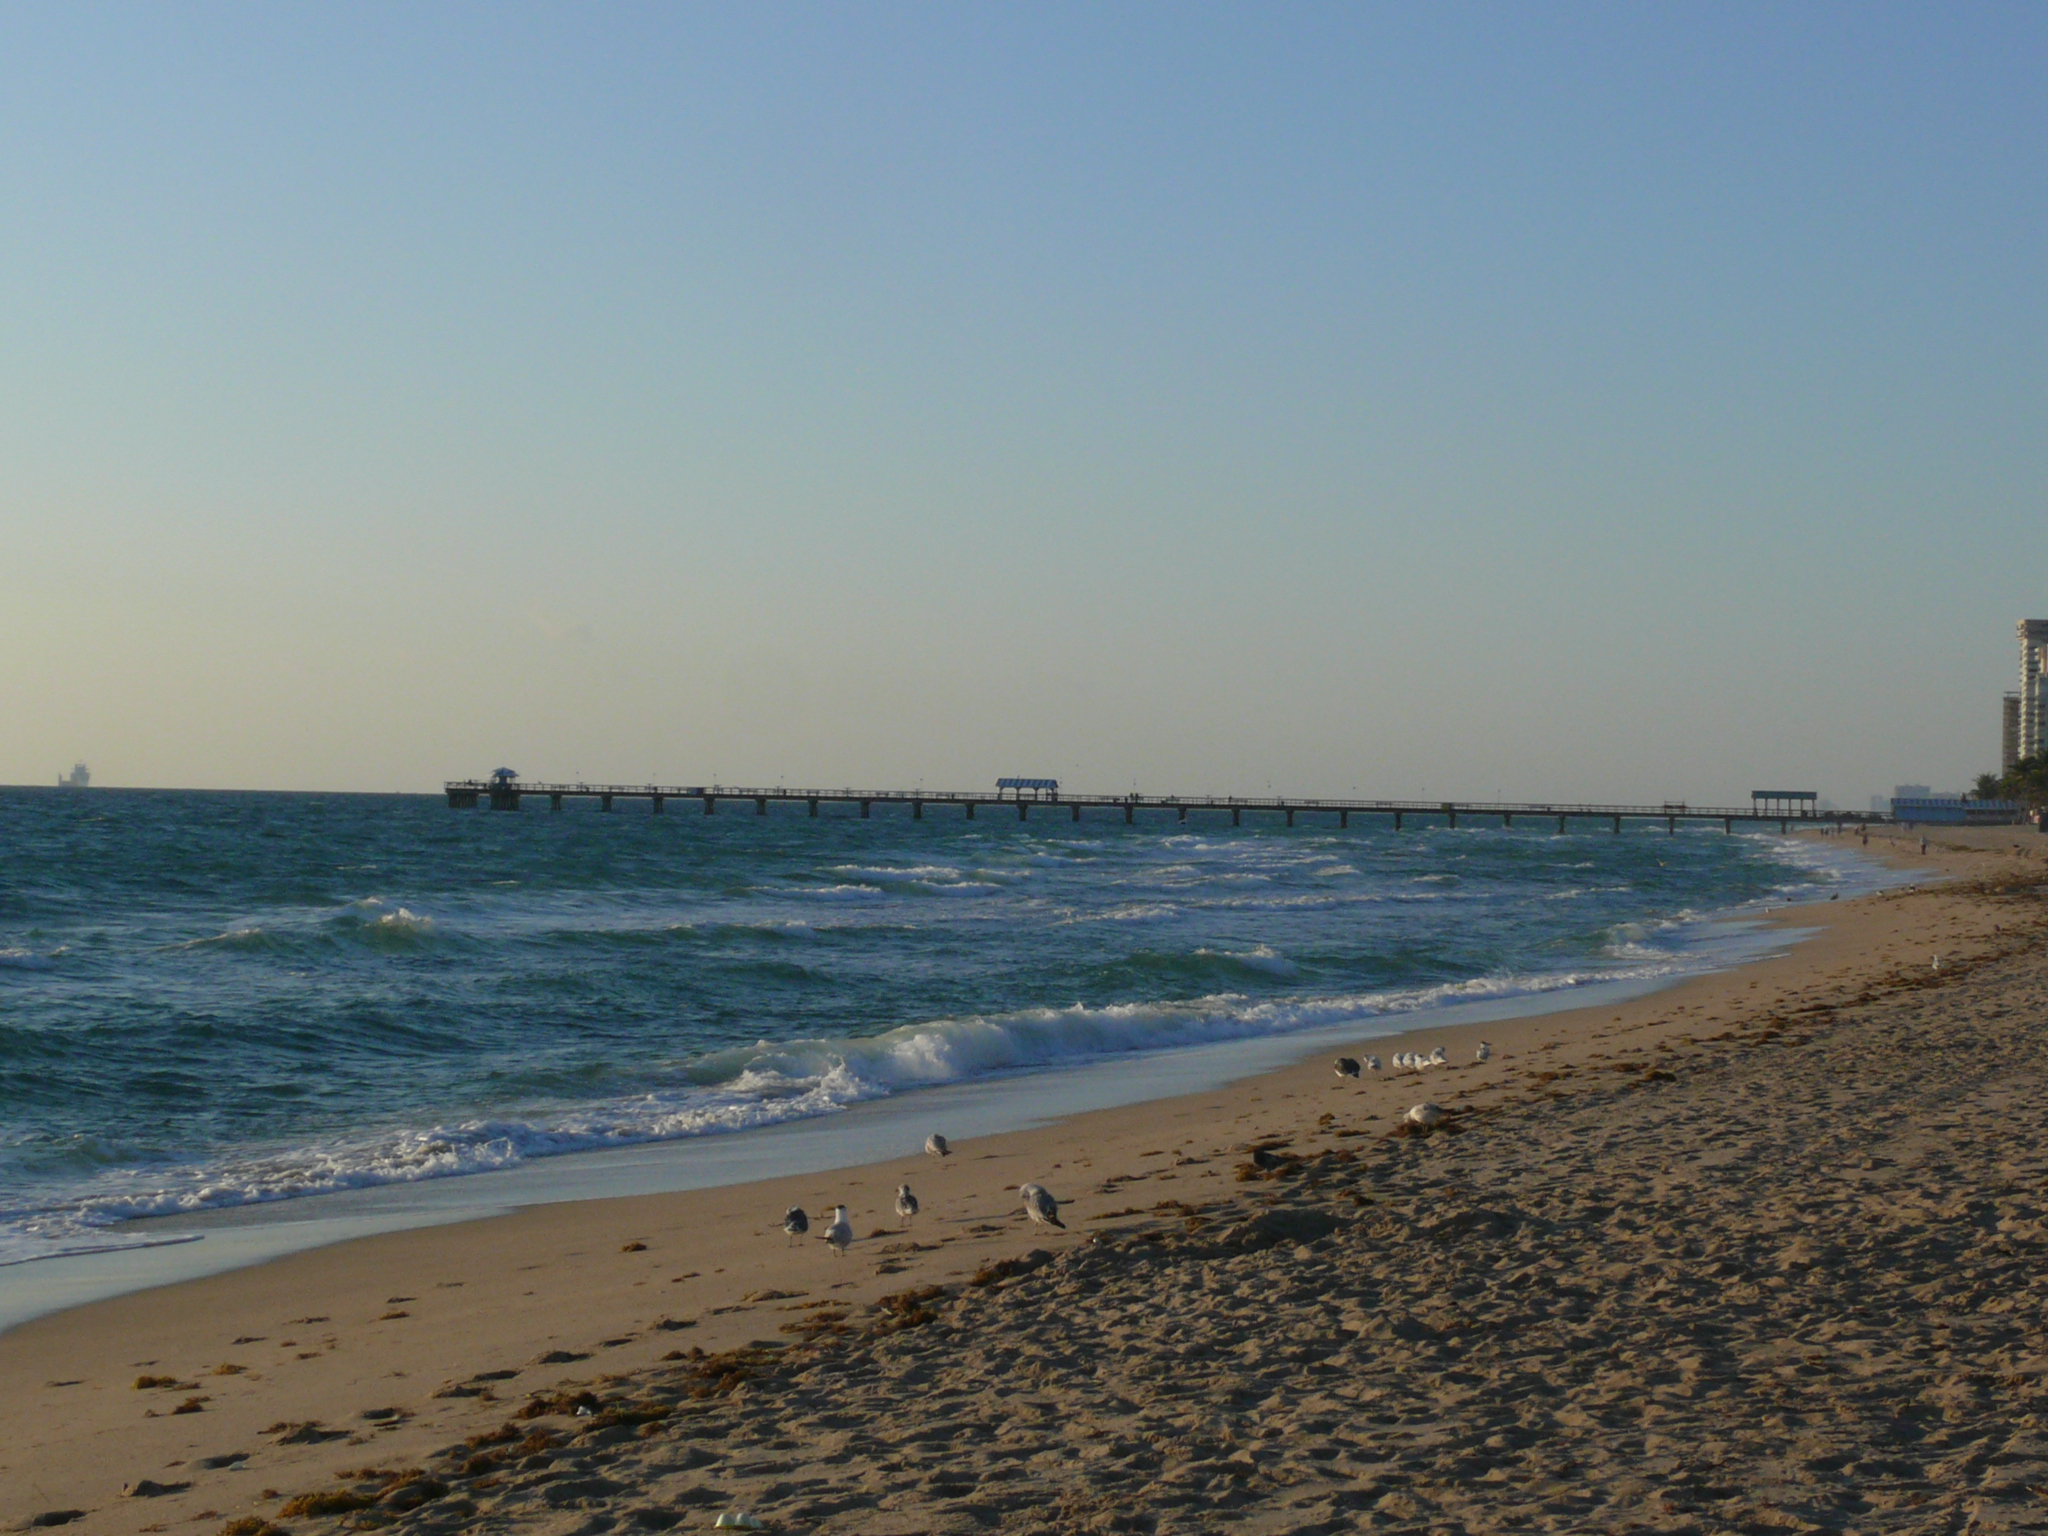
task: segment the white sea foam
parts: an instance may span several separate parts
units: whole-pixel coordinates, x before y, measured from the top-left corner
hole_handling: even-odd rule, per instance
[[[64,947],[43,953],[20,947],[0,948],[0,968],[27,971],[45,971],[53,969],[58,958],[67,951]]]
[[[1218,950],[1205,947],[1198,948],[1193,952],[1198,957],[1224,959],[1247,968],[1280,977],[1290,978],[1299,974],[1299,966],[1269,946],[1260,945],[1250,950]]]
[[[1171,919],[1179,915],[1180,908],[1172,904],[1151,902],[1128,904],[1103,911],[1074,913],[1061,920],[1070,923],[1105,922],[1151,922]]]

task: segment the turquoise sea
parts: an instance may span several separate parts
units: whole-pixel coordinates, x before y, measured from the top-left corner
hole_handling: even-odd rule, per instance
[[[450,811],[439,797],[0,789],[0,1264],[134,1245],[148,1229],[136,1219],[466,1175],[629,1144],[730,1135],[933,1087],[1342,1025],[1362,1036],[1406,1027],[1428,1009],[1668,976],[1710,963],[1700,940],[1728,913],[1834,893],[1870,875],[1846,850],[1760,832],[1422,827],[1199,824],[909,819],[907,811],[740,814]]]

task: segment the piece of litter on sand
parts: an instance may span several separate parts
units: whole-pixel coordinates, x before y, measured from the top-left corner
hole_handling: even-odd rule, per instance
[[[727,1511],[720,1514],[714,1522],[714,1528],[762,1529],[764,1523],[749,1513],[742,1511]]]

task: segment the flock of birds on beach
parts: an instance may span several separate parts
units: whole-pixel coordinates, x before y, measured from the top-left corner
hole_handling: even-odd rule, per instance
[[[1059,1217],[1057,1199],[1041,1185],[1032,1182],[1017,1188],[1026,1214],[1034,1224],[1048,1225],[1065,1230],[1065,1224]],[[834,1206],[832,1219],[818,1236],[830,1245],[835,1255],[843,1255],[854,1240],[854,1233],[845,1204]],[[785,1213],[781,1227],[789,1237],[791,1246],[810,1232],[811,1216],[800,1206],[790,1206]],[[898,1184],[894,1202],[895,1213],[906,1226],[911,1224],[921,1209],[919,1200],[907,1183]],[[924,1147],[925,1154],[941,1161],[952,1154],[946,1136],[935,1132],[927,1137]]]
[[[1445,1047],[1437,1046],[1426,1056],[1416,1052],[1397,1052],[1391,1059],[1394,1069],[1419,1072],[1450,1064]],[[1359,1079],[1365,1071],[1378,1073],[1384,1065],[1379,1055],[1368,1054],[1360,1058],[1341,1056],[1335,1059],[1335,1073],[1341,1078]],[[1482,1040],[1477,1046],[1474,1057],[1475,1064],[1484,1064],[1490,1059],[1492,1052],[1491,1044]]]
[[[1039,1183],[1032,1182],[1016,1187],[1031,1223],[1065,1229],[1056,1198]],[[819,1235],[837,1255],[843,1255],[855,1238],[846,1205],[834,1205],[832,1218]],[[1428,1055],[1406,1051],[1395,1053],[1391,1059],[1394,1069],[1419,1072],[1450,1064],[1446,1048],[1437,1045]],[[1335,1073],[1341,1079],[1361,1079],[1365,1072],[1379,1073],[1384,1065],[1379,1055],[1367,1054],[1360,1058],[1339,1055],[1335,1062]],[[922,1206],[908,1183],[898,1184],[893,1207],[897,1216],[906,1227],[913,1223]],[[792,1245],[810,1233],[811,1218],[801,1205],[787,1208],[781,1225]],[[1412,1107],[1405,1119],[1426,1129],[1444,1119],[1444,1112],[1436,1104],[1424,1103]],[[923,1151],[941,1162],[952,1153],[946,1136],[933,1131],[926,1139]],[[1475,1064],[1485,1064],[1493,1054],[1489,1042],[1480,1041],[1473,1056]]]

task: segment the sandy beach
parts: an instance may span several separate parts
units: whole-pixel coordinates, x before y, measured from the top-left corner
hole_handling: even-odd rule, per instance
[[[1987,1531],[2048,1528],[2048,1439],[2041,1430],[2048,1048],[2048,840],[2025,828],[1873,837],[1868,851],[1946,876],[1939,884],[1775,914],[1813,935],[1781,955],[1619,1005],[1364,1042],[1355,1054],[1444,1047],[1449,1067],[1340,1080],[1325,1057],[1225,1088],[986,1139],[955,1133],[954,1154],[717,1190],[539,1207],[496,1219],[381,1236],[50,1315],[0,1336],[0,1524],[91,1532],[369,1529],[591,1532],[700,1527],[740,1510],[772,1529],[851,1533],[1406,1529]],[[1063,1230],[1029,1223],[1015,1189],[1033,1180],[1057,1195]],[[842,1257],[816,1238],[833,1204],[848,1205],[857,1240]],[[1406,1111],[1427,1100],[1445,1112],[1429,1134],[1404,1134]],[[812,1236],[792,1242],[779,1227],[789,1204],[811,1212]],[[906,1182],[923,1207],[907,1224],[891,1208]]]

